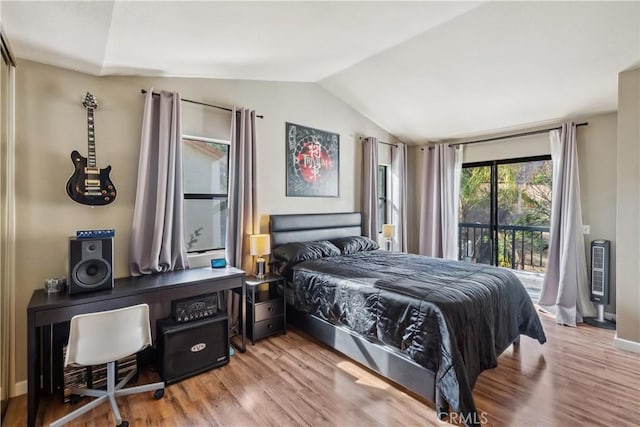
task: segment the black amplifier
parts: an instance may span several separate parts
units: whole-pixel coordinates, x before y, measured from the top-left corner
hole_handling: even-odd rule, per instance
[[[177,323],[183,323],[205,318],[211,317],[216,315],[218,311],[218,297],[217,293],[213,293],[182,299],[172,301],[172,316]]]
[[[157,320],[157,343],[159,372],[166,384],[171,384],[186,378],[229,363],[229,349],[228,320],[226,314],[221,314],[217,316],[186,323],[177,324],[173,319]]]

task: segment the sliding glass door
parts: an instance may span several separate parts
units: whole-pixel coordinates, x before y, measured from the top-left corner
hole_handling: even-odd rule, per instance
[[[552,187],[552,165],[550,156],[535,157],[465,164],[462,171],[460,197],[459,235],[460,259],[469,261],[494,265],[515,269],[545,272],[548,246]]]
[[[460,259],[470,261],[487,264],[493,264],[493,234],[495,230],[492,226],[492,187],[491,180],[493,168],[489,165],[478,165],[474,166],[463,166],[461,179],[459,229],[459,237]]]

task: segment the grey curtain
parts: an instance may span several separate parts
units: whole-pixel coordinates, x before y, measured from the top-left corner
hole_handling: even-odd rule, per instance
[[[573,326],[582,321],[582,316],[595,316],[595,309],[589,300],[589,288],[582,223],[576,132],[575,123],[566,123],[561,126],[561,130],[550,132],[550,139],[553,167],[551,227],[548,262],[539,303],[540,307],[555,314],[557,323]]]
[[[142,127],[136,196],[130,247],[130,273],[134,276],[164,272],[188,268],[186,248],[184,239],[182,165],[181,101],[178,93],[162,91],[160,96],[153,96],[151,88],[146,95]]]
[[[378,237],[378,195],[377,191],[378,187],[378,139],[373,137],[364,138],[363,147],[363,163],[362,168],[363,172],[362,181],[362,203],[363,225],[363,235],[377,241]]]
[[[391,147],[391,190],[392,212],[392,222],[396,227],[396,232],[393,241],[393,247],[403,252],[407,252],[407,156],[406,145],[402,143],[396,143],[396,145]]]
[[[420,216],[420,230],[419,253],[428,256],[456,260],[458,259],[458,220],[460,180],[462,161],[462,146],[451,147],[447,144],[439,144],[429,147],[425,147],[423,151],[422,198]]]
[[[249,252],[249,236],[255,233],[254,225],[257,219],[256,212],[256,118],[255,111],[242,108],[238,109],[234,108],[232,112],[229,163],[229,183],[227,217],[227,227],[225,251],[228,264],[250,273],[254,270]],[[239,296],[231,292],[227,292],[227,308],[231,321],[231,329],[236,331],[238,326]]]

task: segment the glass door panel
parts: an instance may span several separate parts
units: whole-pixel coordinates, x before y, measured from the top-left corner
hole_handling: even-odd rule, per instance
[[[491,166],[477,166],[475,167],[463,167],[461,175],[459,230],[459,259],[477,263],[492,264],[491,211]]]
[[[498,265],[509,268],[541,272],[545,272],[548,245],[551,208],[552,180],[552,160],[535,160],[497,165],[498,188],[497,197]]]

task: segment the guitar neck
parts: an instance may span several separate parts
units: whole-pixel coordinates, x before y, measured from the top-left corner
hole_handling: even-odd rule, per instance
[[[97,164],[96,158],[95,137],[94,114],[94,108],[87,108],[88,134],[88,149],[87,166],[91,168],[95,168]]]

